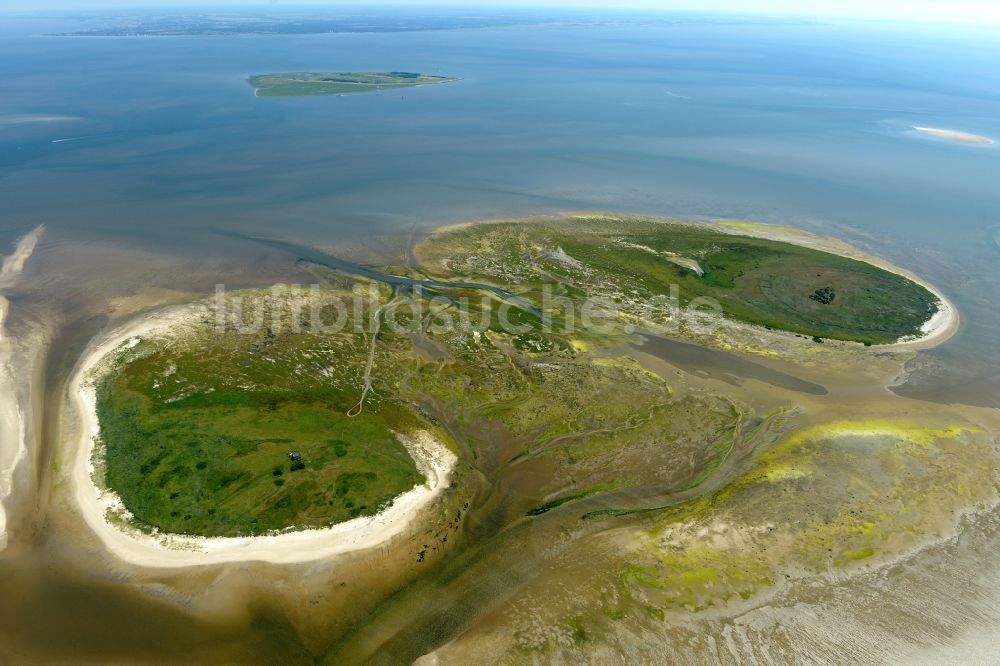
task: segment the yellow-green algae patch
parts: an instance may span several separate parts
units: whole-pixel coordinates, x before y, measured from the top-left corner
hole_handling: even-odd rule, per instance
[[[905,420],[872,419],[852,421],[842,420],[816,425],[793,434],[758,457],[751,471],[715,493],[669,508],[652,517],[621,575],[623,597],[657,612],[672,609],[695,610],[722,606],[748,598],[787,576],[816,575],[832,569],[843,570],[898,556],[931,538],[950,535],[958,514],[978,504],[996,501],[995,467],[998,459],[987,432],[968,424],[937,425]]]
[[[742,599],[749,598],[760,586],[770,584],[769,567],[757,558],[718,551],[708,547],[694,545],[690,548],[679,550],[659,550],[655,552],[656,565],[652,567],[630,566],[623,573],[622,578],[626,586],[638,585],[644,588],[650,588],[663,592],[659,603],[691,610],[702,610],[719,600],[726,601],[734,595]]]
[[[802,477],[814,468],[814,458],[802,455],[802,449],[815,445],[819,442],[851,437],[860,438],[890,438],[894,440],[892,446],[912,446],[925,448],[942,439],[954,439],[965,433],[982,433],[981,429],[975,426],[955,425],[940,427],[922,425],[912,421],[871,419],[862,421],[837,421],[818,425],[796,432],[758,457],[756,468],[736,483],[745,484],[761,480],[776,482]],[[829,446],[838,446],[834,440]]]

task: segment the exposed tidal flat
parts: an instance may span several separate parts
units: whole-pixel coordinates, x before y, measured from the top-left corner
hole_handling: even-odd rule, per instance
[[[112,556],[144,568],[232,562],[324,562],[331,577],[358,575],[358,558],[371,551],[392,562],[392,587],[337,587],[321,608],[356,607],[333,627],[314,617],[296,620],[310,650],[334,663],[359,663],[371,658],[452,663],[567,659],[614,652],[640,659],[671,653],[747,658],[751,638],[724,639],[735,618],[806,602],[819,582],[848,586],[874,571],[887,571],[915,553],[947,543],[963,516],[973,516],[995,503],[995,418],[983,409],[929,406],[884,391],[915,351],[897,339],[918,334],[943,306],[931,285],[920,286],[891,269],[810,250],[808,266],[799,264],[774,312],[760,320],[767,292],[739,284],[760,253],[796,252],[773,239],[758,246],[750,236],[793,232],[732,222],[707,225],[600,214],[577,215],[446,228],[415,244],[411,262],[368,269],[400,278],[383,282],[324,265],[321,252],[299,263],[320,286],[319,320],[310,319],[310,288],[240,290],[125,323],[89,349],[73,377],[103,358],[106,395],[136,393],[176,420],[197,418],[227,383],[248,393],[280,389],[248,411],[220,394],[220,404],[241,414],[243,434],[272,418],[293,419],[297,392],[316,392],[329,430],[339,429],[360,397],[366,414],[400,433],[425,431],[456,448],[447,483],[424,490],[419,507],[399,498],[386,510],[410,506],[379,539],[379,513],[323,529],[228,537],[243,542],[244,552],[215,550],[209,539],[140,528],[128,506],[92,503],[109,478],[102,460],[68,447],[62,465],[73,470],[77,507]],[[275,460],[238,482],[260,508],[298,487],[301,494],[290,506],[304,506],[316,496],[306,477],[351,457],[323,438],[309,451],[310,432],[301,430],[306,469],[288,470],[287,442],[223,442],[201,471],[194,457],[182,476],[197,487],[211,464],[263,453]],[[703,292],[685,287],[677,323],[641,306],[670,280],[710,278],[714,290],[733,289],[737,309],[710,318],[686,307]],[[851,302],[879,284],[914,294],[884,320],[884,344],[850,340]],[[711,363],[680,348],[665,352],[638,337],[640,330],[743,359],[757,367]],[[74,379],[69,394],[83,413],[100,414],[97,392]],[[579,305],[596,296],[616,314],[583,322]],[[168,479],[158,500],[170,503],[172,462],[149,450]],[[319,593],[301,582],[278,595],[293,602]],[[822,338],[799,326],[830,326],[833,321],[846,339]],[[506,304],[516,331],[483,317]],[[351,303],[362,300],[361,316],[349,307],[335,332],[336,301]],[[811,318],[805,323],[788,304],[806,303]],[[272,499],[253,496],[255,483],[275,489]],[[545,308],[545,283],[561,298]],[[407,281],[439,285],[427,292],[414,291]],[[794,655],[794,648],[773,643],[774,654]],[[464,307],[471,327],[453,324]],[[848,310],[823,320],[833,303]],[[212,368],[210,378],[198,373],[199,359]],[[301,329],[290,327],[293,312],[302,313]],[[155,466],[145,489],[157,493]],[[124,548],[114,540],[138,541],[141,549]],[[517,307],[516,302],[536,305],[539,315]],[[854,270],[874,281],[863,287]]]
[[[27,433],[30,427],[30,386],[22,379],[32,371],[24,356],[30,358],[32,354],[20,354],[19,343],[6,329],[7,320],[10,304],[4,293],[16,284],[44,231],[44,227],[39,226],[19,240],[13,252],[6,256],[0,256],[0,551],[7,546],[7,520],[5,503],[10,499],[14,485],[14,475],[18,466],[28,456]]]

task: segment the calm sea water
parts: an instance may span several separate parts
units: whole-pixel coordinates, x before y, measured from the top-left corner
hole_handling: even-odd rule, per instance
[[[510,29],[369,34],[148,38],[58,38],[41,33],[77,28],[72,20],[6,20],[0,31],[0,150],[0,241],[42,222],[68,234],[137,245],[160,252],[218,253],[203,231],[212,228],[275,233],[305,242],[352,243],[422,224],[563,210],[606,209],[686,216],[721,216],[790,224],[836,234],[887,256],[935,281],[957,299],[967,319],[962,338],[936,354],[966,369],[945,382],[951,391],[992,376],[1000,366],[991,338],[1000,321],[994,302],[1000,258],[992,227],[1000,223],[1000,148],[962,145],[916,135],[910,125],[936,125],[1000,138],[1000,43],[991,32],[872,24],[561,29]],[[296,99],[255,98],[244,79],[257,72],[318,69],[419,71],[463,77],[454,84],[367,95]],[[11,125],[11,115],[63,115],[75,120]]]
[[[790,224],[838,235],[883,254],[937,282],[960,303],[967,324],[960,339],[937,353],[936,380],[927,388],[937,400],[991,401],[1000,359],[991,342],[1000,320],[994,301],[1000,258],[992,227],[1000,223],[1000,146],[967,146],[915,135],[910,125],[941,126],[1000,138],[1000,43],[991,32],[878,25],[684,26],[653,28],[519,29],[368,34],[149,38],[58,38],[40,34],[77,27],[72,21],[4,20],[0,32],[0,140],[0,241],[42,222],[67,234],[143,246],[156,251],[213,254],[226,250],[203,233],[210,228],[275,233],[305,242],[352,243],[422,224],[563,210],[606,209],[686,216],[721,216]],[[318,69],[419,71],[463,77],[455,84],[367,95],[296,99],[255,98],[244,79],[257,72]],[[10,115],[63,115],[74,121],[10,125]]]

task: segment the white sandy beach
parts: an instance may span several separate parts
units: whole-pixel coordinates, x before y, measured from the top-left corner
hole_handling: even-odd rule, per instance
[[[965,132],[941,128],[917,126],[912,126],[912,129],[918,132],[939,138],[962,143],[981,145],[991,145],[996,143],[988,137]]]
[[[726,220],[712,220],[712,226],[724,232],[751,236],[796,244],[862,261],[902,276],[922,286],[932,293],[938,301],[938,310],[921,328],[921,336],[909,338],[902,338],[894,344],[878,345],[878,349],[911,349],[916,350],[933,348],[945,342],[960,329],[960,317],[957,308],[939,289],[912,273],[880,258],[864,252],[844,242],[786,226]]]
[[[69,383],[69,401],[79,417],[71,475],[74,499],[85,521],[112,555],[124,561],[147,567],[176,567],[242,561],[264,561],[276,563],[306,562],[374,547],[406,531],[416,516],[446,489],[458,458],[427,431],[396,434],[428,481],[398,496],[390,508],[374,516],[358,518],[323,529],[291,531],[273,535],[238,538],[209,538],[171,534],[149,534],[108,521],[109,513],[128,516],[116,494],[99,488],[94,482],[92,456],[99,431],[93,380],[109,355],[145,337],[168,333],[194,318],[203,318],[208,311],[206,304],[198,303],[168,308],[133,320],[91,344],[78,364]]]
[[[2,293],[16,284],[25,265],[44,231],[44,226],[39,226],[20,240],[13,253],[4,258],[0,267],[0,551],[7,546],[7,518],[4,503],[11,494],[14,471],[27,454],[26,429],[22,400],[27,398],[23,395],[24,382],[18,382],[13,360],[16,350],[16,341],[6,335],[5,327],[9,303]]]

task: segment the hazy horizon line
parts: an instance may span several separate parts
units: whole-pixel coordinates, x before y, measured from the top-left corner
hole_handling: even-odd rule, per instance
[[[185,0],[97,0],[83,3],[55,0],[49,4],[35,0],[20,5],[16,0],[14,4],[0,9],[0,14],[44,15],[52,13],[131,12],[164,10],[205,13],[216,11],[251,10],[256,12],[311,11],[346,9],[369,10],[410,10],[425,9],[465,11],[492,10],[550,11],[554,10],[616,13],[633,12],[662,14],[715,15],[738,17],[807,20],[844,20],[904,24],[929,24],[956,26],[977,26],[988,29],[1000,26],[1000,8],[987,10],[976,3],[956,3],[943,12],[928,4],[906,3],[910,11],[871,10],[870,4],[855,0],[854,4],[865,7],[865,11],[843,10],[850,2],[826,4],[829,0],[816,0],[811,6],[804,3],[789,3],[784,0],[763,0],[751,7],[737,0],[717,0],[692,6],[685,4],[690,0],[674,0],[665,4],[662,0],[631,0],[612,6],[605,0],[543,0],[539,3],[528,0],[509,0],[505,2],[469,2],[461,0],[373,0],[369,2],[326,0],[296,0],[290,3],[271,0],[216,0],[200,4]],[[904,6],[894,0],[888,0],[899,7]]]

